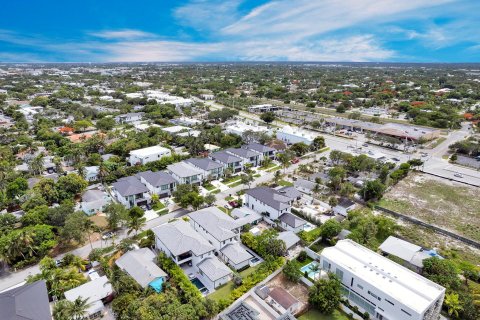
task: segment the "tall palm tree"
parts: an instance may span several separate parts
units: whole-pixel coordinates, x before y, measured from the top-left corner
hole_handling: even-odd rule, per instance
[[[103,184],[105,180],[109,173],[109,169],[103,161],[102,161],[99,166],[98,173],[98,175],[97,173],[99,179],[102,183]]]
[[[32,256],[35,254],[34,245],[34,233],[26,230],[22,230],[18,235],[16,242],[15,246],[16,245],[18,244],[20,252],[20,253],[24,259],[25,258],[24,251],[30,256]]]
[[[87,311],[91,304],[88,300],[88,298],[84,299],[79,297],[73,301],[63,300],[58,301],[55,305],[53,311],[53,316],[55,320],[81,320],[86,319],[87,315]]]
[[[29,170],[32,175],[37,175],[41,174],[44,168],[44,160],[43,155],[40,155],[36,157],[29,162],[28,165]]]

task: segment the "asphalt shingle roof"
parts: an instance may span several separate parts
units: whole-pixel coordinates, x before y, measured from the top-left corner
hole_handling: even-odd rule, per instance
[[[211,154],[211,157],[217,161],[221,162],[225,164],[233,163],[242,161],[242,159],[238,157],[223,151],[219,151],[221,152],[216,152]]]
[[[146,172],[142,172],[135,174],[138,178],[142,177],[146,181],[154,187],[159,187],[163,185],[166,185],[177,182],[171,175],[165,172],[159,171],[155,172],[149,171],[144,171]]]
[[[223,247],[220,251],[231,261],[235,264],[238,264],[245,261],[250,259],[254,257],[247,251],[238,243],[227,244],[224,248]]]
[[[189,177],[202,174],[202,172],[201,171],[190,164],[185,162],[181,162],[173,164],[167,166],[167,169],[176,175],[183,178]]]
[[[206,171],[207,171],[224,167],[222,165],[222,164],[216,162],[211,159],[207,158],[191,158],[184,161],[191,163],[193,165]]]
[[[151,282],[158,278],[168,276],[165,272],[154,263],[156,256],[150,249],[146,248],[140,248],[142,249],[130,251],[126,253],[118,259],[115,262],[118,267],[125,271],[138,283],[144,288],[148,286]]]
[[[233,237],[237,234],[232,231],[240,226],[236,222],[236,221],[216,207],[209,207],[190,213],[189,215],[190,219],[191,219],[202,227],[216,239],[219,241],[223,241]]]
[[[233,272],[223,263],[216,257],[209,257],[200,262],[197,266],[210,280],[215,281],[231,274]]]
[[[258,152],[243,148],[230,148],[225,150],[226,152],[231,153],[237,156],[244,158],[248,158],[258,156],[260,155],[259,152]]]
[[[281,210],[289,208],[290,206],[289,202],[293,200],[293,199],[281,194],[277,191],[271,188],[267,187],[257,187],[245,191],[245,193],[273,208],[277,210]]]
[[[279,220],[283,222],[293,228],[296,228],[301,226],[307,223],[306,221],[288,212],[286,212],[279,217]]]
[[[41,280],[30,284],[26,284],[22,286],[0,293],[0,319],[5,320],[50,320],[51,318],[47,289],[45,281]]]
[[[257,143],[250,143],[241,147],[244,148],[252,150],[263,153],[274,151],[277,151],[274,148]]]
[[[121,178],[111,185],[124,197],[137,194],[144,193],[149,191],[147,187],[142,183],[141,183],[139,179],[133,176],[132,176]]]

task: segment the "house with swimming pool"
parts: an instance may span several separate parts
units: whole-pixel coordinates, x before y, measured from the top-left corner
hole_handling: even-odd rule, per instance
[[[161,292],[163,285],[167,279],[167,273],[160,268],[155,264],[156,254],[148,248],[141,248],[141,249],[129,251],[116,260],[115,263],[118,267],[129,275],[143,288],[151,287],[157,292]]]
[[[158,226],[152,229],[155,235],[155,239],[156,249],[163,252],[169,257],[186,272],[194,284],[200,289],[207,288],[209,292],[231,280],[232,276],[232,271],[222,262],[215,256],[215,247],[195,230],[188,222],[180,219],[175,221]]]

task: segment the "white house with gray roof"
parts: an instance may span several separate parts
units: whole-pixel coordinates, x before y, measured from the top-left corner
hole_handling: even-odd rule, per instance
[[[160,171],[154,172],[150,171],[141,172],[135,175],[147,187],[151,194],[157,194],[161,198],[171,196],[176,189],[177,184],[177,180],[171,175],[165,172]]]
[[[277,151],[274,148],[257,143],[253,142],[242,146],[242,148],[250,150],[257,152],[261,154],[261,159],[260,159],[263,163],[263,160],[268,158],[272,160],[276,159],[276,155]]]
[[[245,200],[244,205],[253,210],[263,215],[270,220],[275,220],[279,219],[281,215],[285,213],[290,212],[292,202],[295,200],[282,194],[278,191],[268,187],[257,187],[245,191]]]
[[[127,208],[131,208],[135,206],[139,206],[144,205],[149,203],[151,198],[149,194],[149,190],[137,177],[133,176],[121,178],[112,184],[112,190],[117,200]]]
[[[171,156],[172,154],[171,150],[167,148],[159,146],[152,146],[150,147],[144,148],[130,151],[129,163],[133,166],[138,164],[143,165],[152,162],[161,160],[162,158]]]
[[[92,189],[84,192],[82,196],[82,200],[80,205],[83,212],[88,215],[92,215],[97,213],[103,211],[107,205],[111,202],[110,196],[104,191],[97,189]]]
[[[203,179],[203,171],[186,162],[177,162],[179,163],[172,164],[167,166],[167,171],[177,180],[179,184],[183,184],[200,185]]]
[[[240,245],[240,233],[243,220],[235,220],[220,210],[216,207],[210,207],[202,209],[189,214],[190,222],[191,226],[210,243],[212,244],[225,262],[237,270],[248,266],[249,260],[254,257]]]
[[[238,157],[242,159],[245,166],[245,164],[247,164],[252,166],[255,167],[259,166],[262,159],[262,153],[250,149],[242,148],[230,148],[225,150],[225,152],[229,153]]]
[[[190,266],[196,271],[196,275],[207,288],[215,288],[229,281],[232,274],[231,270],[214,255],[215,247],[202,236],[194,230],[190,224],[183,220],[179,220],[158,226],[152,229],[155,235],[156,241],[156,248],[163,252],[175,262],[179,266],[185,265]]]
[[[217,152],[211,153],[209,157],[213,160],[223,165],[224,169],[231,168],[233,171],[235,173],[239,172],[243,170],[244,160],[241,158],[237,156],[230,153],[228,153],[224,151],[221,151]]]
[[[202,171],[203,173],[202,175],[204,180],[210,179],[214,179],[214,180],[218,179],[223,176],[223,172],[224,168],[222,164],[213,160],[209,158],[191,158],[184,161]]]

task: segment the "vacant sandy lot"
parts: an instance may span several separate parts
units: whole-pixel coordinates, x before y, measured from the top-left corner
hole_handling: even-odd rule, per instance
[[[433,224],[465,236],[475,240],[480,240],[480,189],[426,175],[416,173],[409,176],[388,191],[379,205],[397,212],[415,217],[428,223]]]

